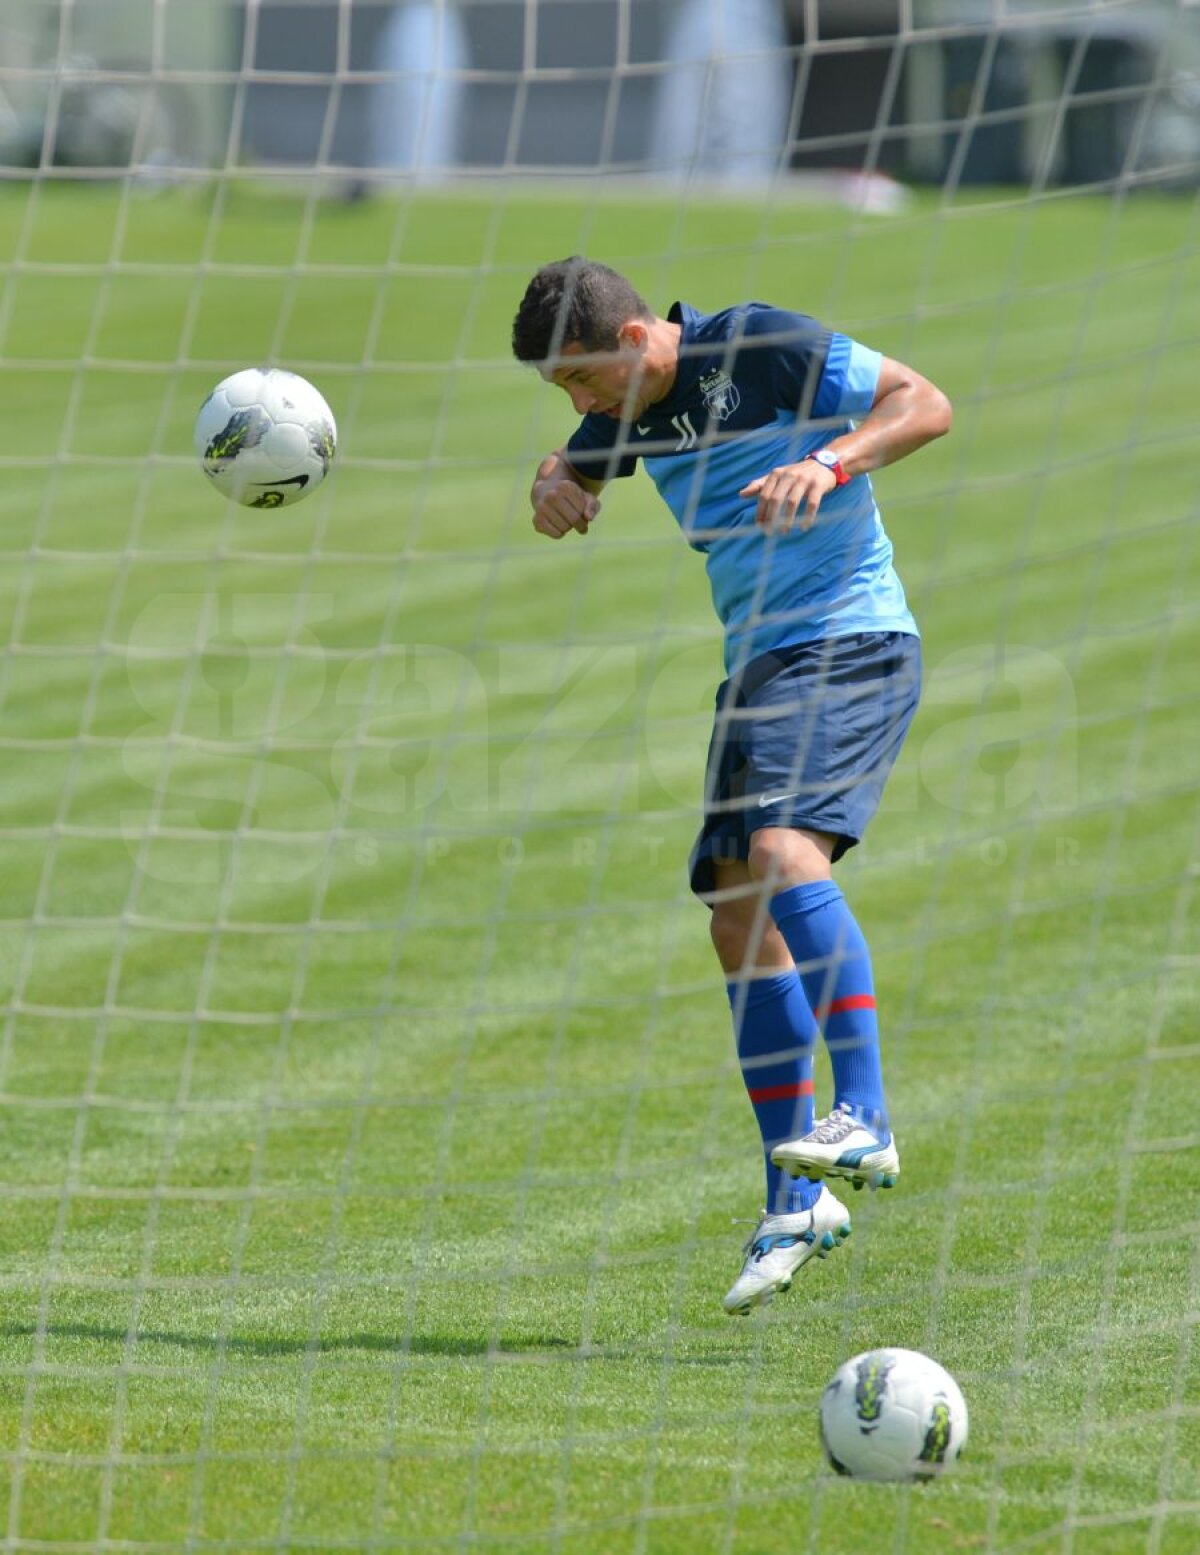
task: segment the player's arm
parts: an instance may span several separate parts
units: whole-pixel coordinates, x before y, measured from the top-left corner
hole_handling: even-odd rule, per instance
[[[847,475],[854,476],[893,463],[950,431],[953,410],[948,397],[929,380],[901,362],[883,356],[872,409],[856,428],[834,439],[827,445],[837,456]]]
[[[600,509],[599,495],[606,482],[582,475],[570,462],[564,449],[559,449],[545,457],[538,466],[530,494],[533,511],[533,526],[539,532],[553,538],[560,538],[572,530],[584,535]]]
[[[871,410],[853,430],[833,438],[825,446],[836,456],[846,476],[853,477],[897,461],[951,430],[951,402],[932,382],[901,362],[883,357]],[[778,467],[743,488],[741,495],[758,497],[757,523],[774,532],[785,532],[795,526],[804,532],[815,522],[822,498],[838,485],[835,473],[810,458],[799,463]]]

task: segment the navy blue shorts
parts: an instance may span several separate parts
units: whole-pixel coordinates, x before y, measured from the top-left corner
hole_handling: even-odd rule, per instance
[[[704,822],[690,859],[691,889],[702,896],[715,890],[715,863],[748,860],[751,834],[765,827],[797,828],[835,835],[834,860],[860,840],[880,801],[885,782],[897,758],[920,698],[921,655],[919,638],[905,632],[861,633],[779,648],[754,659],[719,687],[705,779]]]

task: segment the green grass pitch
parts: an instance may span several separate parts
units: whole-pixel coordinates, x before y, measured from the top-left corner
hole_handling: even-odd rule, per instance
[[[1193,1555],[1200,1546],[1200,1136],[1197,1132],[1196,375],[1200,280],[1196,209],[1188,197],[985,199],[867,219],[790,200],[757,207],[499,190],[343,207],[244,188],[123,201],[113,188],[0,190],[3,678],[0,1379],[6,1551],[465,1550],[572,1555],[858,1554]],[[954,436],[876,480],[926,646],[927,697],[875,829],[840,874],[872,941],[904,1174],[894,1194],[854,1197],[855,1236],[761,1319],[731,1322],[718,1307],[761,1192],[756,1132],[733,1064],[721,983],[684,876],[720,652],[702,575],[643,476],[610,493],[593,535],[552,545],[531,532],[525,495],[534,460],[569,430],[568,404],[508,361],[508,323],[531,269],[579,249],[625,268],[660,308],[678,295],[710,309],[749,295],[803,308],[926,371],[956,402]],[[886,1342],[929,1350],[957,1374],[972,1408],[970,1449],[955,1476],[919,1490],[846,1485],[822,1464],[814,1408],[825,1379],[853,1351]],[[194,409],[224,372],[271,357],[315,379],[341,420],[343,465],[309,502],[268,515],[227,508],[206,490],[189,452]]]

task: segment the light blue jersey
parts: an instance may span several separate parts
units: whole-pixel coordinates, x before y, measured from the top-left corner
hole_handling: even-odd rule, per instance
[[[777,466],[798,462],[861,419],[872,407],[880,372],[881,355],[846,336],[825,330],[809,317],[753,302],[706,316],[677,302],[667,317],[681,326],[679,367],[671,391],[631,425],[589,413],[568,442],[567,457],[580,473],[600,480],[632,474],[639,457],[693,547],[705,555],[715,609],[724,625],[727,672],[776,647],[863,632],[916,633],[868,476],[859,476],[825,496],[813,529],[769,536],[756,524],[757,499],[739,496],[740,489]]]

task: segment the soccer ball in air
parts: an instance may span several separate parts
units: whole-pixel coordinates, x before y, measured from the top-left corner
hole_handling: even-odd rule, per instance
[[[924,1354],[903,1348],[883,1348],[857,1355],[841,1366],[824,1390],[820,1405],[821,1440],[830,1463],[837,1472],[861,1480],[900,1481],[927,1478],[943,1473],[952,1466],[968,1440],[968,1409],[957,1383],[943,1367]]]
[[[254,508],[276,508],[294,503],[312,492],[327,474],[335,453],[337,432],[333,414],[321,394],[306,379],[283,369],[253,368],[239,371],[221,381],[202,404],[195,424],[195,448],[203,469],[215,487],[234,501]]]

